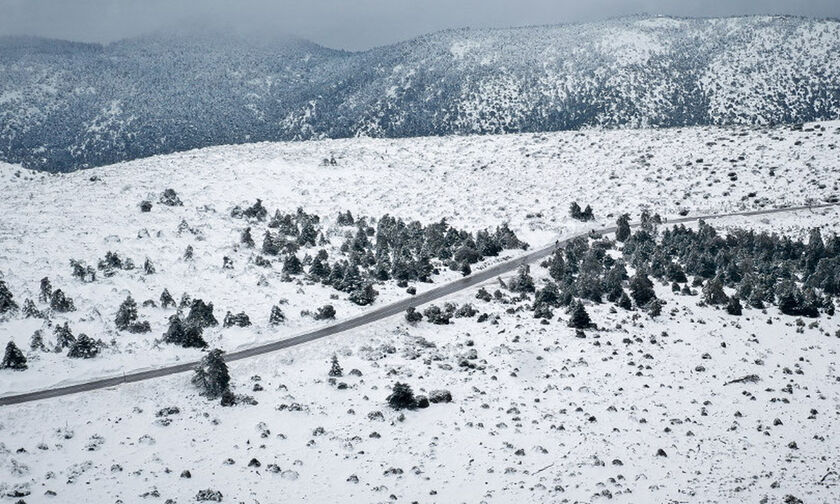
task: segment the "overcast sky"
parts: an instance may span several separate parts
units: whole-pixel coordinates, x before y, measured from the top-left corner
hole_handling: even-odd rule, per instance
[[[159,29],[170,29],[195,23],[228,25],[239,30],[256,29],[300,36],[330,47],[357,50],[408,39],[421,34],[453,27],[500,27],[585,21],[638,13],[690,16],[720,16],[763,13],[788,14],[817,17],[840,17],[840,0],[0,0],[0,35],[28,34],[82,41],[106,42],[138,35]]]

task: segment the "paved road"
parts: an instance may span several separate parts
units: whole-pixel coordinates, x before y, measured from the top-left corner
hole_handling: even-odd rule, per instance
[[[439,286],[419,294],[369,311],[361,315],[293,337],[255,346],[226,354],[225,361],[230,362],[272,352],[306,343],[353,329],[404,312],[408,308],[422,305],[484,282],[516,269],[521,265],[533,263],[550,255],[556,248],[561,247],[578,236],[588,234],[588,230],[560,240],[555,243],[535,250],[454,281]],[[115,377],[99,379],[77,384],[20,394],[0,397],[0,406],[17,404],[115,386],[125,383],[137,382],[184,372],[194,369],[199,362],[195,361],[150,370],[134,372]],[[766,209],[712,215],[683,217],[667,220],[668,224],[686,223],[698,221],[737,216],[753,216],[815,209],[838,206],[840,203],[826,203],[817,205]],[[614,232],[617,227],[612,226],[595,230],[596,232],[606,234]]]

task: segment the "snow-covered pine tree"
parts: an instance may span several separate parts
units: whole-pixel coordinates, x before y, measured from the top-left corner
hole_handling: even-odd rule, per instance
[[[269,325],[275,326],[279,325],[285,322],[285,315],[282,310],[278,305],[274,305],[271,309],[269,321]]]
[[[19,348],[11,341],[9,341],[5,349],[5,353],[2,362],[0,362],[0,369],[8,369],[20,371],[27,369],[27,362],[26,358]]]
[[[81,332],[79,335],[70,347],[68,353],[68,357],[73,358],[78,358],[87,359],[95,357],[100,351],[100,350],[103,345],[101,341],[93,339]]]
[[[573,307],[570,319],[568,323],[569,327],[580,329],[588,328],[592,325],[590,317],[581,301],[577,301]]]
[[[343,376],[343,370],[338,361],[337,355],[333,354],[331,361],[331,367],[329,373],[328,373],[330,377],[339,377]]]
[[[0,315],[18,311],[18,304],[13,300],[13,295],[3,280],[0,280]]]
[[[165,288],[161,294],[160,298],[160,302],[161,308],[167,308],[175,306],[175,302],[168,290]]]
[[[223,351],[219,349],[212,349],[201,360],[192,378],[192,383],[200,389],[200,393],[209,398],[219,398],[224,392],[229,390],[230,378],[228,368],[222,357]]]
[[[407,384],[399,382],[396,382],[393,387],[392,392],[387,398],[388,404],[393,408],[397,410],[409,408],[414,408],[416,404],[415,398],[411,387]]]
[[[138,316],[137,309],[137,305],[134,299],[129,295],[121,304],[115,317],[115,325],[120,330],[127,330],[131,324],[137,320]]]
[[[52,296],[52,286],[50,281],[48,277],[45,277],[40,280],[40,284],[39,301],[42,303],[49,303]]]

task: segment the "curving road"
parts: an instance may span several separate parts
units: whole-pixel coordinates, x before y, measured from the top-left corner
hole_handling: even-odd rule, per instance
[[[414,296],[369,311],[361,315],[289,338],[255,346],[225,354],[225,361],[230,362],[272,352],[306,343],[353,329],[403,312],[410,307],[416,307],[479,284],[498,276],[516,269],[521,265],[535,262],[550,255],[556,248],[562,247],[572,239],[590,232],[586,231],[567,237],[556,242],[459,279],[439,286]],[[98,379],[82,383],[14,395],[0,397],[0,406],[17,404],[116,386],[125,383],[132,383],[189,371],[195,368],[199,361],[185,363],[148,370],[129,373],[115,377]],[[839,206],[840,202],[804,206],[777,208],[699,216],[685,217],[668,220],[667,224],[687,223],[696,221],[739,216],[753,216],[815,209]],[[599,233],[607,234],[615,231],[617,226],[611,226],[594,230]],[[639,224],[632,224],[633,228]]]

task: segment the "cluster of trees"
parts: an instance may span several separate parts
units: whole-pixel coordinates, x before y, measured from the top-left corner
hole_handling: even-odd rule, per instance
[[[688,295],[696,294],[699,288],[703,303],[722,306],[731,315],[740,315],[745,306],[761,308],[774,303],[784,315],[816,317],[822,312],[833,314],[835,310],[834,296],[840,293],[840,240],[836,235],[825,241],[818,229],[811,230],[807,243],[780,235],[737,229],[721,235],[702,220],[695,231],[682,225],[659,231],[660,217],[643,212],[639,229],[632,233],[627,214],[618,218],[616,240],[623,243],[620,258],[606,253],[617,244],[605,237],[594,238],[580,237],[571,241],[564,249],[559,249],[543,263],[552,278],[541,288],[535,288],[526,266],[506,285],[513,292],[532,293],[535,318],[552,318],[552,308],[565,307],[571,316],[570,327],[582,328],[590,323],[584,307],[576,298],[601,303],[605,299],[624,309],[644,308],[654,317],[661,312],[662,303],[656,296],[653,280],[671,285],[672,291]],[[636,271],[631,277],[628,273],[628,266]]]
[[[146,333],[151,331],[151,327],[148,321],[142,321],[138,320],[138,311],[136,301],[129,295],[121,304],[115,317],[115,325],[118,330],[126,331],[132,333]]]
[[[301,247],[313,247],[327,244],[319,217],[298,209],[296,213],[284,214],[278,210],[270,220],[263,236],[261,251],[263,255],[282,258],[282,272],[291,275],[305,274],[314,280],[349,294],[350,301],[360,305],[372,304],[378,294],[373,284],[394,279],[400,286],[407,287],[409,281],[431,282],[431,276],[439,271],[434,261],[467,275],[471,273],[471,265],[491,256],[497,256],[503,249],[528,248],[505,223],[494,230],[481,230],[475,234],[452,227],[445,220],[425,226],[418,221],[405,221],[386,215],[377,221],[354,217],[350,211],[339,213],[337,222],[342,226],[356,228],[348,232],[340,248],[342,257],[331,262],[326,249],[320,249],[314,256],[306,255],[301,259],[296,256]],[[238,207],[234,209],[234,215],[261,221],[267,219],[267,212],[259,200],[255,205],[244,210]],[[250,227],[246,228],[239,240],[247,247],[255,246]],[[271,264],[263,256],[257,256],[254,262],[267,267]]]
[[[50,350],[44,341],[43,330],[36,330],[30,340],[30,350],[35,351],[52,351],[59,353],[67,349],[67,356],[71,358],[76,358],[89,359],[97,356],[106,345],[99,339],[94,339],[81,332],[77,337],[73,333],[67,321],[63,324],[55,324],[54,331],[55,346]]]
[[[574,219],[579,220],[585,222],[594,220],[593,210],[590,205],[587,205],[583,211],[577,202],[572,202],[570,206],[570,216]]]
[[[110,277],[114,275],[120,270],[130,271],[136,268],[134,261],[130,258],[126,258],[120,257],[118,253],[111,251],[107,251],[104,257],[97,262],[97,268],[95,269],[81,261],[76,259],[71,259],[70,264],[72,271],[72,276],[83,282],[88,283],[94,282],[97,277],[97,270],[105,277]],[[150,275],[156,272],[154,265],[150,259],[146,258],[143,265],[143,269],[144,273]]]
[[[654,278],[669,281],[685,281],[687,275],[694,275],[694,287],[701,286],[705,303],[716,305],[726,305],[729,312],[739,312],[743,303],[754,308],[763,308],[767,305],[776,305],[782,313],[795,316],[816,317],[822,312],[833,315],[835,309],[834,296],[840,294],[840,239],[835,235],[824,241],[819,228],[812,229],[807,242],[784,236],[739,229],[720,234],[706,222],[700,222],[697,230],[681,226],[664,230],[658,243],[654,233],[640,231],[634,234],[624,247],[625,257],[635,265],[646,268]],[[734,291],[730,297],[724,293],[724,286]]]
[[[218,326],[218,321],[214,315],[213,302],[206,303],[200,298],[190,299],[185,295],[179,305],[178,312],[170,316],[167,330],[162,337],[164,342],[188,348],[204,348],[208,346],[203,337],[203,332],[205,328]],[[228,311],[225,321],[226,327],[251,322],[244,313],[233,315]],[[171,299],[167,290],[160,296],[163,305],[164,294]],[[188,308],[189,310],[185,317],[182,313]]]
[[[425,318],[429,323],[437,325],[445,325],[449,324],[452,318],[472,318],[479,313],[472,304],[468,303],[459,306],[453,303],[447,302],[441,307],[434,304],[429,305],[422,313],[418,311],[413,307],[408,308],[405,313],[405,320],[410,323],[417,323]]]
[[[96,356],[104,346],[102,340],[95,340],[84,334],[74,336],[67,322],[62,325],[56,323],[54,330],[56,345],[49,349],[44,341],[43,331],[39,330],[35,331],[30,340],[30,350],[35,351],[54,351],[59,353],[67,349],[69,358],[90,358]],[[25,299],[22,311],[4,281],[0,280],[0,316],[5,316],[21,312],[25,318],[43,318],[49,320],[49,312],[38,309],[33,299]],[[75,310],[72,300],[64,295],[61,289],[53,290],[50,280],[45,277],[40,282],[39,302],[49,305],[49,311],[62,313]],[[3,360],[0,364],[0,368],[7,369],[23,370],[27,368],[26,358],[23,353],[15,343],[11,341],[7,344]]]
[[[559,248],[541,265],[547,268],[550,278],[540,289],[535,287],[526,267],[521,268],[517,276],[508,282],[507,287],[515,292],[533,293],[534,299],[532,306],[535,318],[550,319],[554,314],[553,309],[564,307],[571,314],[570,325],[576,328],[586,328],[591,324],[584,307],[578,300],[582,299],[600,303],[605,300],[627,310],[637,307],[649,309],[658,303],[652,283],[643,270],[639,270],[631,278],[623,260],[616,260],[607,252],[616,246],[609,238],[592,239],[582,236],[569,242],[564,249]]]

